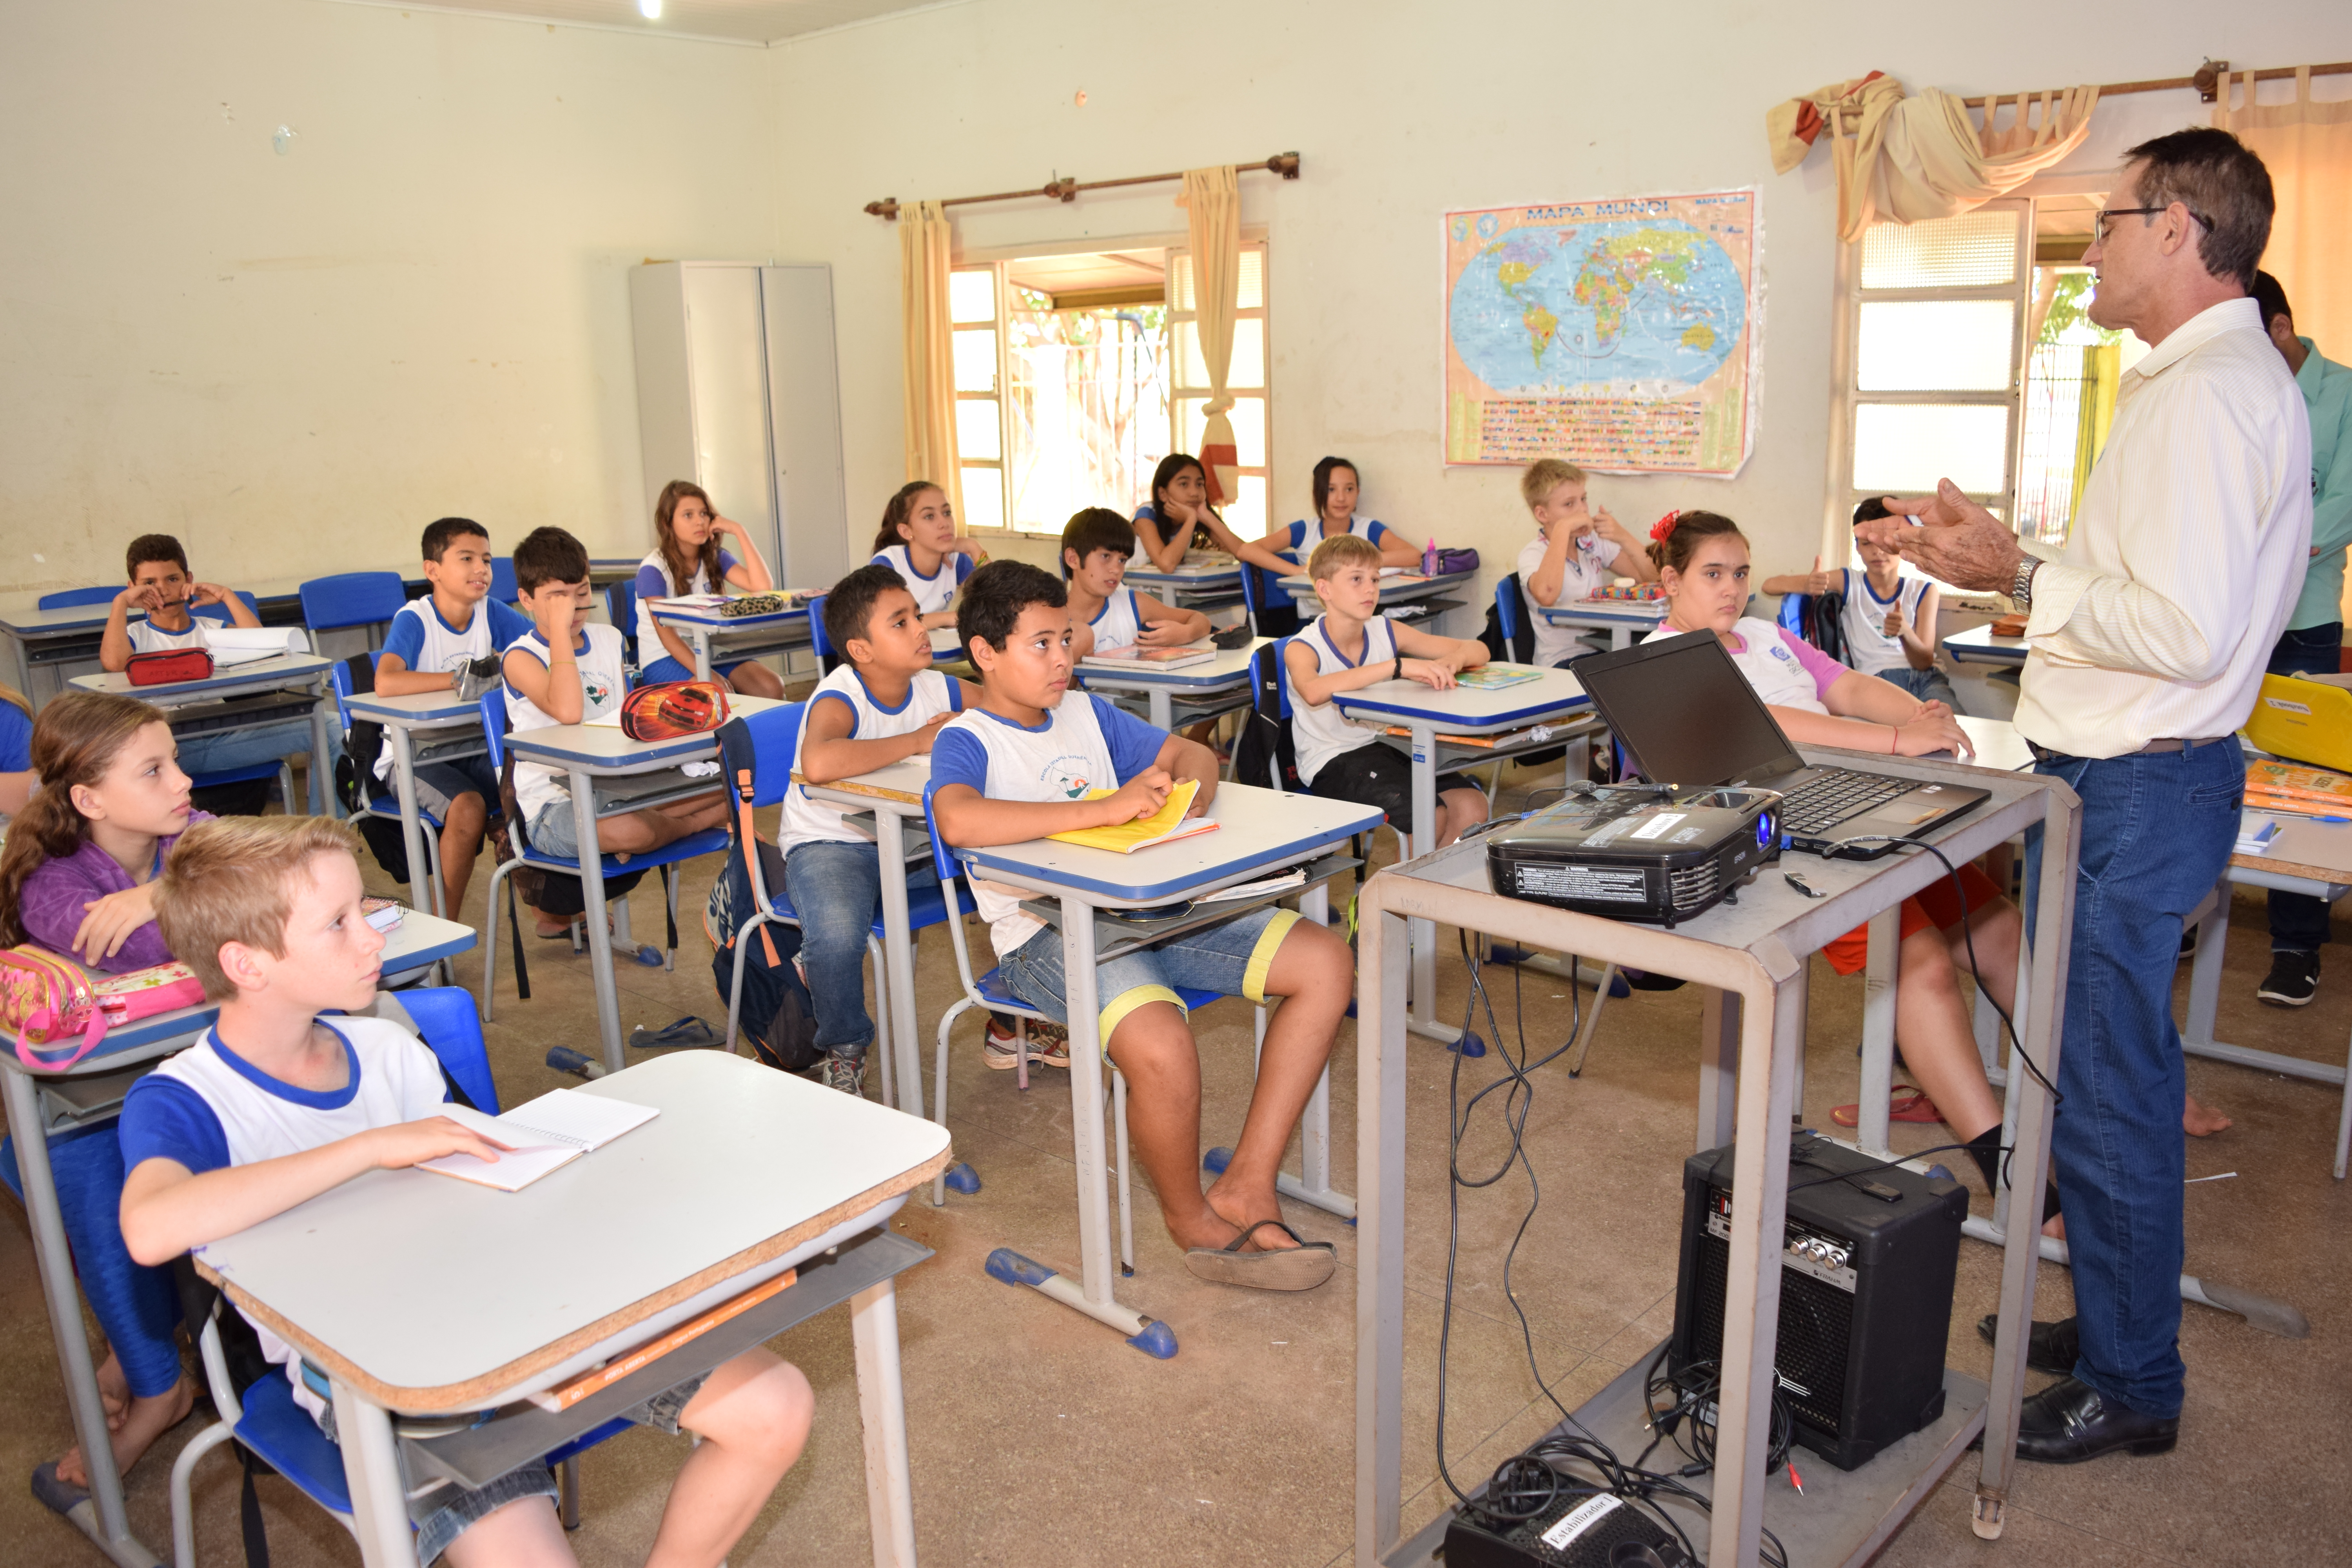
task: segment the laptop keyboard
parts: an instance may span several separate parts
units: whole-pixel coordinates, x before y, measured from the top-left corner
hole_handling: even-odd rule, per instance
[[[1784,797],[1781,815],[1783,831],[1799,836],[1815,835],[1916,787],[1915,781],[1844,770],[1829,770]]]

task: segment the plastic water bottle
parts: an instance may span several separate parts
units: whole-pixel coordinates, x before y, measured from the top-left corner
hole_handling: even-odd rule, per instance
[[[1422,572],[1424,576],[1433,576],[1436,574],[1437,548],[1433,536],[1430,536],[1426,545],[1423,559]]]

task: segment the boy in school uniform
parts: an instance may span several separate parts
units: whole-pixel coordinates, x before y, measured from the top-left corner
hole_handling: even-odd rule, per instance
[[[583,544],[562,529],[542,526],[517,545],[514,561],[521,605],[534,625],[509,646],[502,662],[509,730],[514,732],[588,721],[617,709],[625,694],[621,633],[613,626],[587,621],[591,602],[589,558]],[[585,851],[626,856],[658,849],[689,834],[724,825],[729,808],[722,790],[597,820],[597,842]],[[545,764],[517,759],[513,769],[517,803],[530,844],[545,855],[576,858],[581,853],[566,774]],[[541,915],[536,924],[541,936],[562,935],[565,926]]]
[[[1332,702],[1333,696],[1402,677],[1443,690],[1454,686],[1457,672],[1486,663],[1487,650],[1476,641],[1439,637],[1378,615],[1380,553],[1377,546],[1356,535],[1328,538],[1312,552],[1307,569],[1324,614],[1286,645],[1284,662],[1293,698],[1292,724],[1300,779],[1315,795],[1376,806],[1392,824],[1408,828],[1412,821],[1410,760],[1380,739],[1384,727],[1350,721]],[[1488,816],[1485,794],[1468,775],[1450,772],[1437,777],[1436,847],[1444,847]]]
[[[103,670],[122,672],[134,654],[206,647],[205,622],[190,615],[193,606],[218,605],[226,611],[236,627],[257,630],[262,623],[240,596],[228,588],[193,578],[184,548],[173,535],[152,533],[135,537],[126,550],[127,587],[112,600],[99,657]],[[251,767],[310,752],[314,741],[308,717],[250,730],[191,735],[180,741],[177,760],[182,770],[193,775]],[[330,755],[311,762],[314,777],[331,780],[342,742],[330,724]],[[146,618],[133,623],[128,618],[131,609],[144,609]]]
[[[151,1266],[282,1213],[369,1170],[403,1168],[457,1151],[495,1161],[501,1147],[437,1112],[446,1094],[436,1058],[398,1025],[356,1014],[373,1005],[385,939],[362,918],[357,834],[330,818],[271,816],[202,823],[180,840],[161,879],[156,914],[168,942],[220,1005],[217,1024],[131,1089],[119,1124],[127,1171],[120,1220],[131,1256]],[[649,1562],[717,1564],[743,1531],[805,1445],[814,1401],[801,1372],[757,1347],[625,1413],[635,1423],[701,1436],[670,1490]],[[419,1562],[473,1565],[573,1562],[554,1507],[552,1473],[535,1461],[475,1489],[446,1485],[413,1500]],[[334,1438],[333,1408],[302,1380],[298,1352],[257,1321],[252,1324],[267,1358],[285,1369],[295,1400]]]
[[[1865,566],[1860,574],[1848,568],[1770,577],[1762,584],[1765,593],[1819,595],[1834,591],[1843,595],[1841,623],[1848,667],[1894,684],[1919,700],[1939,701],[1957,712],[1959,706],[1946,674],[1937,667],[1936,632],[1940,605],[1938,585],[1927,579],[1902,574],[1900,553],[1857,536],[1856,548]],[[1857,505],[1851,521],[1855,526],[1887,516],[1882,499],[1868,498]]]
[[[1190,1271],[1205,1279],[1271,1289],[1312,1289],[1330,1278],[1335,1260],[1329,1243],[1304,1244],[1280,1219],[1274,1184],[1284,1148],[1324,1067],[1352,989],[1352,959],[1341,940],[1288,910],[1266,906],[1099,965],[1099,1040],[1129,1084],[1130,1134]],[[1063,584],[1029,563],[997,561],[974,573],[959,605],[958,632],[982,679],[979,706],[949,721],[933,744],[934,816],[946,842],[958,847],[1017,843],[1060,832],[1149,817],[1182,780],[1197,781],[1196,813],[1214,795],[1218,768],[1208,749],[1160,730],[1094,696],[1070,690],[1073,630]],[[1285,1002],[1269,1022],[1249,1110],[1231,1164],[1203,1194],[1200,1184],[1200,1060],[1178,985]],[[973,895],[1011,989],[1049,1017],[1067,1022],[1060,933],[1024,912],[1013,889],[975,879]],[[1084,798],[1095,786],[1116,790],[1103,799]]]
[[[423,569],[432,592],[406,603],[392,620],[375,671],[375,691],[389,697],[452,690],[461,701],[478,697],[499,679],[474,674],[475,661],[500,655],[533,625],[513,606],[490,599],[493,558],[487,531],[470,519],[447,517],[428,524],[422,536]],[[499,799],[499,781],[485,754],[472,756],[419,763],[413,768],[418,804],[442,823],[441,862],[446,910],[459,910],[488,823]],[[387,744],[373,763],[373,776],[389,787],[394,760]]]
[[[1157,647],[1183,646],[1209,636],[1209,619],[1199,611],[1177,608],[1123,586],[1123,578],[1137,538],[1133,525],[1108,508],[1089,508],[1076,513],[1066,526],[1061,543],[1062,570],[1068,585],[1069,609],[1074,630],[1074,658],[1136,645]]]
[[[931,646],[914,596],[891,567],[868,563],[835,584],[825,598],[825,631],[845,661],[820,681],[804,706],[796,752],[797,772],[810,784],[825,784],[929,752],[942,726],[977,699],[977,690],[934,669]],[[813,798],[797,784],[785,795],[777,836],[787,894],[802,923],[801,962],[816,1008],[816,1045],[825,1052],[819,1081],[851,1095],[862,1095],[866,1054],[876,1031],[865,1005],[864,960],[881,895],[879,854],[875,842],[850,830],[839,807]],[[937,872],[927,857],[908,868],[910,884],[935,884]],[[1014,1065],[1009,1047],[1003,1066]],[[1056,1065],[1067,1066],[1065,1047]]]
[[[1538,536],[1522,548],[1517,563],[1521,585],[1532,609],[1583,601],[1608,584],[1620,571],[1644,584],[1659,576],[1641,543],[1605,509],[1588,505],[1586,472],[1561,459],[1543,458],[1531,465],[1521,477],[1521,493],[1538,525]],[[1554,626],[1538,615],[1530,615],[1536,664],[1559,668],[1587,651],[1576,627]]]

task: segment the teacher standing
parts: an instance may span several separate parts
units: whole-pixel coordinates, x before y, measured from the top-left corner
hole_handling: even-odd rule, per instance
[[[2183,1251],[2185,1063],[2169,1005],[2184,918],[2220,880],[2238,830],[2244,767],[2234,732],[2251,713],[2265,666],[2299,593],[2312,525],[2309,426],[2298,390],[2247,296],[2273,221],[2273,186],[2263,163],[2225,131],[2195,128],[2135,146],[2084,258],[2098,273],[2091,319],[2137,334],[2151,351],[2122,377],[2109,438],[2087,483],[2064,550],[2053,560],[2029,553],[2007,526],[1944,481],[1936,499],[1891,504],[1901,515],[1862,529],[1950,584],[2009,594],[2030,615],[2017,723],[2044,773],[2066,782],[2081,798],[2081,842],[2053,1145],[2077,1300],[2075,1319],[2033,1327],[2030,1364],[2065,1375],[2024,1404],[2018,1452],[2025,1458],[2068,1464],[2115,1451],[2163,1453],[2176,1442],[2186,1372],[2178,1346]]]

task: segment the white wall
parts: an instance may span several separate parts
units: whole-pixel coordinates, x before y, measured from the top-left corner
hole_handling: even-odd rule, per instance
[[[567,526],[600,552],[639,553],[651,533],[642,498],[625,269],[647,257],[768,258],[774,249],[776,121],[763,51],[309,0],[80,0],[0,6],[0,590],[116,581],[126,540],[149,529],[179,533],[199,574],[236,584],[415,562],[421,525],[452,511],[484,521],[502,550],[541,523]],[[273,153],[270,132],[282,122],[299,132],[287,156]]]
[[[1825,146],[1790,176],[1771,173],[1762,120],[1772,102],[1872,68],[1964,93],[2187,75],[2203,52],[2255,67],[2352,58],[2352,7],[2324,0],[2222,7],[2173,1],[2063,10],[2011,0],[1969,5],[1595,6],[1549,0],[1486,0],[1475,7],[1338,0],[1311,5],[1202,0],[1182,8],[1034,0],[982,0],[802,41],[776,50],[783,250],[835,265],[852,524],[874,516],[902,477],[896,228],[862,213],[864,202],[1003,191],[1063,175],[1100,179],[1300,151],[1304,178],[1243,175],[1244,220],[1270,227],[1276,506],[1282,518],[1308,512],[1308,468],[1328,451],[1361,464],[1368,514],[1481,551],[1497,576],[1528,531],[1512,470],[1442,466],[1440,216],[1445,209],[1757,184],[1763,191],[1766,292],[1761,413],[1751,458],[1737,479],[1603,479],[1594,492],[1638,532],[1670,506],[1710,505],[1743,521],[1770,571],[1805,565],[1823,509],[1834,190]],[[957,211],[961,243],[972,247],[1160,232],[1182,226],[1171,185]],[[2132,124],[2167,129],[2205,113],[2188,92],[2119,100]]]

